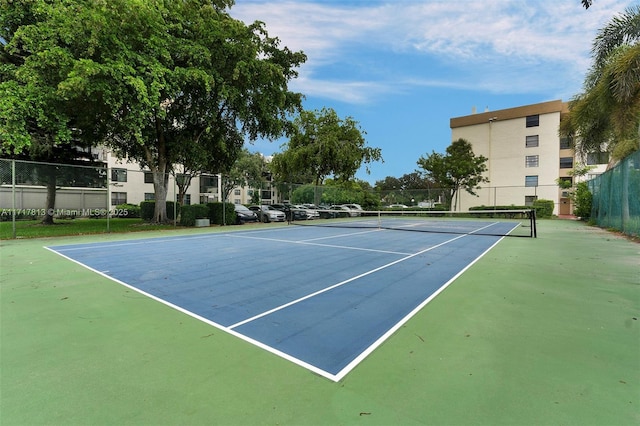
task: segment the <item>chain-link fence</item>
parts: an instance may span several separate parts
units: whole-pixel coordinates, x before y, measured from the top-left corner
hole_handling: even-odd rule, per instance
[[[438,188],[410,189],[396,188],[383,190],[371,189],[364,190],[358,184],[321,186],[280,183],[275,181],[267,174],[259,187],[236,186],[222,175],[201,173],[194,174],[174,173],[165,176],[167,193],[166,200],[174,211],[167,212],[174,224],[178,223],[179,206],[220,202],[249,205],[266,204],[313,204],[319,207],[341,204],[356,204],[367,211],[391,208],[414,208],[464,211],[483,206],[494,208],[512,207],[516,208],[533,207],[536,200],[553,200],[555,214],[571,214],[570,193],[554,185],[483,187],[474,196],[461,189],[453,200],[450,191]],[[14,223],[13,237],[15,237],[15,221],[24,219],[41,220],[48,214],[53,219],[76,218],[106,219],[104,232],[108,232],[111,218],[136,218],[142,202],[155,200],[153,172],[138,169],[134,164],[120,161],[87,165],[67,165],[0,159],[0,221]]]
[[[640,236],[640,150],[622,160],[615,168],[614,168],[587,182],[592,196],[592,208],[591,217],[600,227],[616,229],[630,236]]]
[[[107,201],[107,173],[106,168],[93,166],[73,166],[57,164],[0,159],[0,217],[2,221],[15,216],[20,219],[48,215],[56,217],[79,216],[89,216],[100,210],[105,210],[109,208]]]
[[[476,195],[472,195],[461,189],[453,200],[450,190],[438,188],[412,189],[399,189],[380,190],[374,189],[364,190],[355,186],[351,188],[340,185],[332,186],[325,186],[285,184],[273,184],[277,188],[279,201],[294,204],[313,204],[320,207],[338,204],[357,204],[365,210],[375,210],[389,208],[417,208],[451,210],[463,211],[481,207],[489,207],[498,208],[511,207],[520,208],[533,207],[537,200],[553,200],[555,214],[571,214],[571,195],[569,190],[563,190],[557,185],[486,187],[476,190]]]

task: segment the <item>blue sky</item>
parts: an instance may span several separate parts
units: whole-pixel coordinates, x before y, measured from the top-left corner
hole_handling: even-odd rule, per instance
[[[257,20],[265,22],[270,36],[276,36],[291,50],[302,50],[309,57],[299,70],[299,77],[290,83],[290,89],[305,94],[304,108],[310,110],[332,108],[343,118],[349,116],[360,123],[368,146],[381,148],[384,161],[369,164],[370,174],[361,169],[355,176],[372,184],[389,176],[398,177],[417,170],[417,159],[434,151],[443,153],[451,141],[450,118],[471,114],[474,106],[479,113],[558,99],[567,101],[580,92],[590,64],[590,52],[595,35],[616,14],[638,2],[629,0],[598,0],[586,11],[579,0],[307,0],[237,0],[229,14],[248,23]],[[283,140],[255,142],[248,150],[268,155],[282,151]]]

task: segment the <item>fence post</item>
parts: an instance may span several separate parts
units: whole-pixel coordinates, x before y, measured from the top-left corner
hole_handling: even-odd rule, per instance
[[[111,204],[110,202],[111,198],[111,189],[110,174],[111,170],[109,165],[107,161],[107,166],[106,168],[107,174],[106,178],[107,194],[106,206],[107,210],[107,233],[110,233],[110,222],[111,208],[110,210]]]
[[[11,164],[12,164],[11,170],[12,176],[12,238],[15,239],[17,238],[16,223],[16,173],[15,160],[12,160]]]

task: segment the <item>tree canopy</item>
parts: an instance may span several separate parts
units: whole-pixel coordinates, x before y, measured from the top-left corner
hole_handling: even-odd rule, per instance
[[[461,188],[473,195],[476,195],[475,190],[479,184],[489,180],[482,175],[487,169],[486,164],[487,158],[483,156],[477,156],[473,153],[472,146],[467,140],[460,138],[447,147],[445,155],[434,152],[426,156],[422,156],[417,162],[418,166],[423,169],[423,173],[425,177],[433,181],[439,188],[447,190],[445,194],[447,198],[447,205],[456,209],[458,203],[455,203],[456,195]]]
[[[636,5],[627,9],[623,14],[615,17],[599,31],[592,48],[593,64],[585,80],[583,92],[572,99],[568,116],[562,121],[560,133],[576,140],[576,150],[584,154],[605,149],[609,151],[614,159],[620,159],[640,148],[640,42],[640,6]]]
[[[322,184],[326,177],[332,175],[336,180],[346,181],[354,177],[356,173],[363,163],[367,165],[373,161],[382,161],[381,149],[368,147],[358,124],[351,116],[341,120],[332,108],[324,108],[320,111],[302,111],[294,121],[294,129],[289,141],[283,145],[284,151],[275,155],[271,163],[270,168],[278,180],[289,182]]]
[[[33,116],[37,131],[45,127],[52,138],[68,141],[70,129],[77,129],[80,138],[89,142],[106,144],[119,156],[136,160],[153,171],[156,205],[155,220],[164,222],[168,174],[175,163],[190,155],[217,157],[220,169],[235,159],[246,138],[253,141],[259,137],[274,139],[289,131],[289,117],[300,109],[302,95],[288,90],[288,82],[297,76],[295,69],[306,60],[305,54],[279,47],[280,40],[269,36],[263,23],[257,21],[249,25],[230,17],[226,9],[232,6],[232,0],[187,0],[176,2],[121,0],[100,1],[96,0],[12,2],[4,0],[2,4],[2,38],[7,41],[2,50],[13,54],[8,66],[3,55],[0,122],[3,147],[20,150],[30,145],[34,130],[21,120],[21,116]],[[55,108],[41,108],[46,114],[35,109],[51,104],[42,101],[59,100]],[[184,144],[197,144],[201,149],[185,152]],[[202,165],[211,166],[211,162],[201,161]]]

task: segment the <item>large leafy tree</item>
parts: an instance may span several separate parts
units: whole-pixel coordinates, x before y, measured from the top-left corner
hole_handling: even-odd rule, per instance
[[[249,187],[259,190],[262,186],[264,179],[263,174],[267,168],[266,158],[259,153],[251,153],[247,148],[242,149],[233,165],[223,175],[222,189],[223,193],[223,199],[228,200],[232,190],[237,187]]]
[[[472,146],[467,140],[460,138],[452,143],[446,150],[446,154],[434,153],[421,157],[417,162],[418,166],[423,169],[424,176],[435,183],[439,187],[445,190],[447,205],[452,206],[454,211],[457,207],[456,195],[461,188],[474,196],[479,184],[489,180],[482,174],[487,171],[486,163],[487,158],[483,156],[476,156],[473,152]]]
[[[278,180],[289,182],[304,179],[295,183],[313,183],[317,185],[321,185],[326,177],[332,175],[336,180],[345,181],[352,179],[363,163],[367,165],[374,161],[382,160],[380,149],[367,146],[361,129],[356,121],[350,116],[342,120],[332,108],[324,108],[320,111],[302,111],[294,121],[294,131],[289,141],[283,145],[284,151],[275,155],[271,163],[270,168]]]
[[[166,221],[166,199],[168,177],[173,165],[192,153],[182,148],[184,144],[200,145],[197,155],[221,156],[233,162],[245,139],[276,138],[285,133],[289,125],[288,118],[300,108],[301,95],[288,90],[288,82],[297,75],[295,68],[306,60],[304,54],[279,47],[279,40],[269,36],[262,22],[247,25],[230,17],[226,10],[234,4],[232,0],[139,1],[135,0],[67,0],[59,2],[41,2],[54,11],[36,23],[18,21],[14,44],[29,44],[29,53],[35,62],[58,55],[65,59],[64,67],[44,62],[40,67],[51,66],[62,78],[50,86],[55,96],[75,108],[76,117],[74,125],[86,140],[102,141],[120,156],[136,160],[153,171],[156,206],[155,221]],[[13,144],[25,143],[21,138]]]
[[[0,155],[6,158],[32,160],[42,163],[38,165],[22,164],[30,183],[46,186],[47,193],[42,224],[53,224],[57,187],[78,184],[83,175],[87,176],[86,185],[96,185],[95,179],[104,181],[104,174],[97,169],[78,169],[56,166],[49,163],[78,164],[85,166],[93,159],[86,148],[91,145],[81,139],[77,126],[78,120],[75,105],[60,98],[58,87],[72,69],[74,51],[70,46],[80,39],[76,26],[64,31],[54,31],[59,25],[46,25],[52,21],[60,23],[71,18],[60,11],[64,9],[57,3],[35,0],[27,2],[16,2],[1,0],[0,5]]]
[[[640,147],[640,42],[640,6],[636,5],[627,9],[623,14],[615,17],[603,28],[599,31],[592,48],[593,64],[585,80],[583,93],[576,96],[570,103],[570,112],[561,124],[561,134],[575,138],[578,152],[587,153],[607,148],[615,159],[623,158]]]

